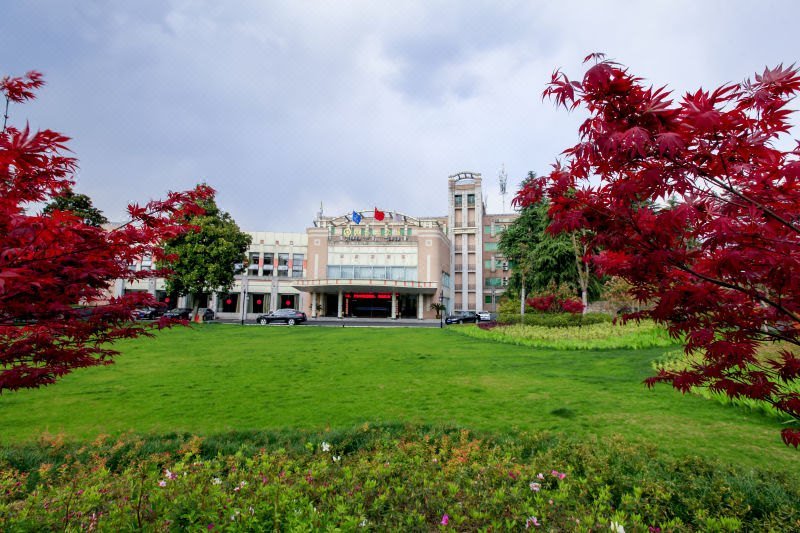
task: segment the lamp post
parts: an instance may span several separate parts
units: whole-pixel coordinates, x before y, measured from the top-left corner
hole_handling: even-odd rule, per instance
[[[245,321],[246,313],[247,302],[248,280],[248,275],[249,263],[247,259],[245,259],[242,264],[243,268],[242,280],[241,293],[241,325],[243,326]]]
[[[443,289],[440,289],[440,300],[439,298],[440,310],[439,312],[440,316],[440,329],[443,328],[443,319],[444,313],[443,302],[444,300]]]

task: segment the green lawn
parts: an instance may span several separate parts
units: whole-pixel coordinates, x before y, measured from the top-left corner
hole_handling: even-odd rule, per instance
[[[641,382],[653,372],[649,363],[666,349],[583,351],[558,351],[502,344],[467,337],[445,329],[407,329],[284,327],[248,327],[208,325],[162,332],[155,338],[119,343],[122,354],[115,365],[78,371],[52,387],[0,395],[0,444],[37,439],[43,432],[62,433],[68,438],[90,438],[100,433],[184,431],[206,435],[235,429],[288,428],[318,429],[348,427],[365,422],[400,422],[456,426],[501,433],[511,430],[551,430],[579,436],[620,434],[630,440],[653,443],[670,454],[696,454],[743,466],[768,466],[796,470],[800,452],[784,447],[779,438],[780,425],[773,419],[694,396],[684,396],[665,386],[650,391]]]

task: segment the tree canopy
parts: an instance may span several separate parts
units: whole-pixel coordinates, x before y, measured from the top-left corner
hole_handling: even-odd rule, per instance
[[[85,217],[70,210],[55,209],[48,215],[28,215],[34,206],[53,201],[72,189],[76,160],[65,156],[67,137],[50,130],[31,132],[27,127],[20,129],[4,122],[0,140],[0,306],[0,392],[50,384],[77,368],[111,363],[116,353],[112,344],[115,340],[149,334],[150,328],[170,325],[166,319],[155,325],[132,322],[131,315],[136,306],[156,303],[150,294],[134,293],[113,299],[108,291],[116,279],[133,280],[163,275],[157,271],[133,272],[127,266],[146,253],[163,259],[160,244],[166,239],[174,238],[186,230],[186,217],[201,212],[198,202],[214,193],[205,185],[188,192],[170,193],[166,199],[128,207],[130,221],[110,231],[98,227]],[[30,72],[24,77],[6,77],[0,80],[0,89],[8,104],[29,101],[43,82],[40,73]]]
[[[546,232],[551,220],[548,215],[549,203],[545,198],[538,202],[527,205],[520,209],[519,216],[502,234],[499,244],[500,251],[513,262],[513,275],[508,286],[511,292],[520,293],[520,285],[524,276],[526,292],[542,292],[553,286],[569,285],[576,294],[580,286],[576,261],[576,256],[571,236],[563,233],[553,234]],[[592,296],[597,296],[599,287],[595,276],[590,276],[589,288]]]
[[[598,252],[591,260],[601,273],[624,278],[639,301],[652,305],[633,317],[648,317],[666,325],[675,339],[685,339],[686,352],[699,356],[689,369],[663,371],[645,382],[650,386],[663,381],[684,392],[701,385],[734,398],[743,397],[768,402],[800,423],[799,359],[800,335],[800,148],[781,149],[791,126],[789,104],[800,90],[797,67],[769,67],[749,81],[687,93],[676,104],[667,89],[649,87],[619,64],[592,53],[585,61],[594,63],[579,82],[556,70],[544,94],[569,109],[584,108],[589,116],[579,128],[579,142],[565,151],[566,162],[555,164],[550,174],[523,187],[515,199],[524,206],[535,205],[545,196],[550,199],[551,233],[585,231],[584,240]],[[788,348],[771,358],[759,356],[758,346],[766,341],[783,341]],[[800,428],[783,429],[783,441],[796,447],[800,444]]]
[[[82,219],[86,224],[97,227],[109,222],[101,211],[94,206],[90,197],[84,194],[76,194],[70,188],[62,194],[54,198],[47,204],[43,210],[43,214],[49,215],[55,211],[63,211],[70,212]]]
[[[229,213],[220,210],[213,197],[205,199],[200,203],[204,213],[189,217],[186,221],[192,229],[165,243],[164,252],[167,256],[175,256],[175,260],[168,263],[171,272],[166,282],[168,292],[183,295],[197,295],[210,292],[228,290],[233,283],[236,272],[236,265],[243,262],[245,252],[251,241],[250,235],[242,232]]]

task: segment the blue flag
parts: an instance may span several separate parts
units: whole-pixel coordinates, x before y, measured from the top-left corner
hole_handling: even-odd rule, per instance
[[[353,211],[352,214],[352,219],[354,223],[359,224],[361,224],[360,223],[362,219],[362,215],[358,213],[355,211]]]

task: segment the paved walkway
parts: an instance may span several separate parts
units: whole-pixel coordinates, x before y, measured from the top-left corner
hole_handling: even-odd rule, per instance
[[[310,318],[304,325],[310,326],[331,327],[440,327],[440,321],[435,319],[399,319],[393,320],[389,319],[351,318],[347,318],[341,319],[329,317],[321,317],[319,318]],[[240,324],[240,321],[223,319],[217,322],[232,324]],[[245,325],[259,325],[250,320],[245,322]],[[279,326],[278,323],[273,326]]]

